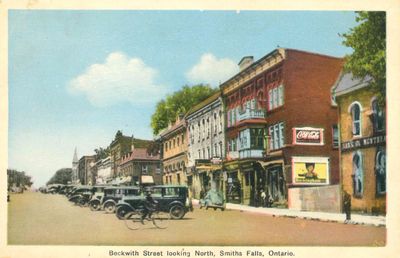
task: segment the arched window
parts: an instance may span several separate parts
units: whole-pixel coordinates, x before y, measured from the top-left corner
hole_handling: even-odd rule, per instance
[[[362,109],[360,104],[358,102],[354,102],[350,107],[350,112],[352,119],[352,130],[353,136],[361,136],[361,113]]]
[[[364,175],[363,174],[362,157],[362,154],[359,150],[353,154],[352,167],[353,171],[352,175],[353,179],[353,195],[356,197],[362,197],[363,191],[363,180]]]
[[[386,192],[386,156],[385,151],[383,148],[379,148],[377,152],[375,162],[376,185],[376,191],[377,195],[385,194]]]

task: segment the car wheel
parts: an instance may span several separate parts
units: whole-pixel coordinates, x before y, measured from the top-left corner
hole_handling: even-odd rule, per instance
[[[121,206],[122,207],[117,208],[116,210],[116,214],[117,218],[121,220],[124,219],[125,219],[126,214],[131,211],[129,208]]]
[[[185,211],[183,206],[179,205],[175,205],[170,208],[170,215],[172,219],[179,219],[183,218],[184,214],[185,216]]]
[[[92,211],[96,211],[100,209],[100,202],[98,201],[94,201],[90,203],[90,208]]]
[[[104,209],[106,212],[107,213],[113,213],[115,210],[115,204],[111,202],[108,203],[104,205]]]

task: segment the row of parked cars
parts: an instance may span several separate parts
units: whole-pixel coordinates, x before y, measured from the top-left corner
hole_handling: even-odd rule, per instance
[[[158,202],[158,209],[165,212],[169,212],[171,219],[180,219],[184,217],[186,213],[193,210],[192,202],[188,195],[188,189],[186,186],[164,185],[159,185],[149,186],[144,190],[144,187],[132,186],[120,186],[98,185],[93,186],[81,185],[74,186],[72,185],[53,185],[40,191],[44,193],[63,194],[73,203],[82,207],[89,206],[92,211],[97,211],[102,210],[108,213],[115,213],[119,219],[124,219],[126,213],[142,208],[145,198],[144,191],[145,191],[151,190],[153,199]]]

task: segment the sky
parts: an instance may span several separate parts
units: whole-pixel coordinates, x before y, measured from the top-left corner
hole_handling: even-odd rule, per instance
[[[243,56],[251,55],[257,60],[278,47],[291,48],[340,57],[351,53],[352,49],[343,46],[339,34],[347,32],[356,25],[354,12],[268,11],[122,11],[30,10],[9,10],[9,44],[8,48],[9,98],[8,167],[22,171],[32,176],[35,188],[44,185],[58,169],[71,166],[75,146],[79,157],[94,154],[95,148],[108,146],[119,129],[123,134],[144,139],[153,139],[150,120],[158,101],[185,85],[205,83],[215,87],[238,72],[237,64]]]

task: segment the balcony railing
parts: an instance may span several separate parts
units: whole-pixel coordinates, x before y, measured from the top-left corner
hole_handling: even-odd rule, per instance
[[[265,118],[265,111],[261,109],[247,109],[242,112],[239,112],[238,117],[238,121],[242,121],[248,119],[252,119],[256,118],[257,119],[261,119]]]
[[[245,150],[240,150],[239,153],[239,157],[240,159],[245,158],[262,158],[264,155],[264,150],[260,150],[249,149]]]

